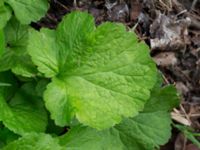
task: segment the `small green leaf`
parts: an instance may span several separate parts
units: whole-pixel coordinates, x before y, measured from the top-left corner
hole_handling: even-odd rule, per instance
[[[171,118],[169,113],[162,111],[157,111],[153,112],[147,113],[142,113],[140,114],[136,117],[131,119],[127,119],[120,124],[116,126],[116,129],[120,132],[119,134],[125,146],[126,144],[127,149],[132,149],[134,146],[134,150],[153,150],[160,145],[162,145],[166,143],[170,137],[171,135],[171,125],[170,127],[171,122]],[[133,141],[129,140],[132,139]]]
[[[5,2],[9,4],[13,9],[16,17],[20,22],[22,24],[28,24],[32,22],[33,21],[37,21],[42,17],[44,16],[47,11],[48,7],[48,1],[46,0],[25,0],[27,1],[21,0],[6,0]]]
[[[65,83],[55,78],[47,87],[47,89],[44,94],[44,99],[48,99],[48,101],[46,101],[46,106],[51,113],[51,118],[56,118],[55,122],[57,125],[64,126],[67,124],[69,124],[74,115],[73,110],[74,109],[70,103],[69,98],[68,100],[67,93]]]
[[[2,149],[5,150],[64,150],[67,148],[62,147],[58,144],[58,140],[51,137],[50,135],[42,133],[29,133],[31,134],[26,134],[22,137],[17,140],[10,143]]]
[[[145,109],[142,111],[147,112],[151,112],[156,110],[159,111],[171,111],[173,108],[178,106],[180,102],[179,100],[179,96],[178,95],[175,87],[173,86],[167,86],[163,88],[157,88],[152,91],[151,99],[145,104]]]
[[[37,70],[33,63],[32,62],[30,56],[28,56],[27,51],[27,46],[29,37],[28,36],[28,29],[29,27],[25,25],[21,25],[15,18],[12,18],[8,23],[4,30],[5,32],[6,47],[5,51],[0,59],[0,71],[6,71],[10,69],[16,74],[19,75],[26,77],[32,77],[36,76],[37,72]]]
[[[29,26],[25,25],[22,25],[18,22],[20,21],[17,21],[15,17],[12,17],[10,21],[8,23],[4,30],[5,34],[5,38],[7,46],[7,49],[9,49],[13,51],[19,55],[20,54],[24,54],[26,51],[26,47],[28,43],[28,30]]]
[[[0,119],[6,127],[15,133],[18,134],[22,135],[29,132],[44,132],[46,128],[47,124],[47,116],[46,111],[45,111],[41,102],[41,99],[35,95],[35,91],[32,89],[34,88],[32,84],[25,84],[15,95],[12,99],[9,104],[6,101],[3,96],[0,96]]]
[[[96,28],[95,26],[94,19],[86,13],[74,12],[64,18],[55,32],[46,29],[39,32],[34,31],[30,36],[30,41],[28,51],[32,58],[33,62],[37,65],[40,72],[45,74],[46,77],[54,77],[52,81],[45,92],[44,97],[47,108],[51,112],[51,117],[55,120],[56,124],[62,126],[67,125],[74,114],[81,123],[98,129],[102,129],[110,127],[118,123],[122,120],[122,117],[132,117],[137,115],[143,108],[145,103],[150,95],[150,91],[153,87],[156,81],[157,74],[155,65],[149,55],[148,48],[144,43],[138,43],[137,38],[133,33],[127,32],[124,26],[120,24],[108,23],[103,24]]]

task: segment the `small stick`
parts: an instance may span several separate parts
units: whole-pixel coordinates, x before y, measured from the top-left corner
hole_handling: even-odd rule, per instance
[[[55,2],[58,4],[66,10],[69,10],[69,8],[60,2],[58,1]]]
[[[198,0],[193,0],[192,6],[191,6],[190,10],[193,10],[194,9],[196,4]]]

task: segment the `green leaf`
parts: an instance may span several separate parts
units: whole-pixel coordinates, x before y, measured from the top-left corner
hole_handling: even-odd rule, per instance
[[[10,21],[8,23],[4,30],[5,32],[5,40],[6,38],[7,49],[9,49],[13,51],[19,55],[20,54],[24,54],[26,51],[26,47],[28,43],[28,30],[29,26],[25,25],[21,25],[16,19],[15,17],[12,17]]]
[[[32,61],[29,55],[22,55],[17,58],[17,62],[13,67],[12,65],[12,69],[11,69],[13,73],[17,74],[15,75],[20,75],[24,77],[35,77],[37,74],[37,70],[35,66],[34,66]]]
[[[134,150],[153,150],[160,145],[162,145],[166,143],[170,137],[171,135],[171,125],[170,127],[171,122],[171,118],[169,113],[162,111],[156,111],[158,112],[142,113],[137,116],[137,117],[123,121],[122,123],[116,126],[116,129],[121,133],[119,133],[122,140],[127,149],[132,149],[134,146]]]
[[[28,47],[28,51],[31,56],[34,63],[34,64],[38,66],[38,70],[42,73],[44,73],[46,77],[52,77],[56,75],[59,71],[59,64],[58,60],[59,58],[59,54],[57,50],[57,47],[55,39],[55,31],[47,29],[43,29],[39,32],[38,32],[34,30],[30,30],[30,37]]]
[[[115,128],[108,129],[102,130],[104,131],[99,131],[95,129],[88,127],[84,127],[80,125],[71,129],[68,133],[63,136],[59,138],[60,142],[60,145],[67,147],[67,150],[110,150],[126,150],[126,148],[123,144],[120,138],[119,133]]]
[[[0,72],[6,71],[12,68],[15,64],[16,61],[17,63],[17,60],[15,56],[13,51],[8,50],[4,50],[6,51],[2,54],[2,57],[0,57],[0,65],[1,63],[0,68]]]
[[[143,111],[147,112],[151,112],[156,110],[159,111],[171,111],[173,108],[178,106],[180,102],[179,100],[179,96],[178,95],[175,87],[173,86],[166,86],[166,87],[158,89],[159,88],[154,89],[152,93],[151,98],[145,105],[145,107]]]
[[[70,122],[74,115],[74,113],[73,109],[74,109],[70,103],[70,102],[67,96],[66,87],[65,83],[55,78],[52,83],[50,83],[47,87],[47,89],[44,94],[44,98],[48,100],[47,102],[46,100],[46,106],[51,113],[51,118],[56,118],[55,121],[56,124],[61,126],[65,126],[66,124],[70,123]]]
[[[39,32],[32,33],[28,51],[32,58],[33,62],[37,65],[40,72],[45,74],[46,77],[54,77],[52,81],[45,92],[44,97],[47,108],[51,112],[51,117],[55,120],[56,124],[62,126],[67,125],[74,114],[81,123],[98,129],[102,129],[110,127],[120,122],[123,117],[132,117],[137,115],[139,110],[141,111],[150,95],[150,91],[153,87],[156,81],[157,74],[155,65],[149,55],[148,48],[144,43],[138,43],[137,38],[133,33],[127,32],[124,26],[120,24],[108,23],[103,24],[95,29],[94,22],[91,16],[86,13],[75,12],[65,17],[57,29],[56,32],[48,30],[43,30]],[[54,96],[57,91],[57,97]]]
[[[37,70],[31,60],[30,55],[29,57],[27,53],[28,35],[28,29],[29,27],[25,25],[21,25],[15,18],[12,18],[7,25],[4,31],[5,31],[5,36],[6,44],[7,46],[5,51],[0,59],[0,71],[5,71],[11,69],[15,74],[24,76],[25,77],[32,77],[36,76],[37,72]]]
[[[160,93],[155,90],[152,91],[150,101],[159,103],[158,108],[148,112],[143,111],[137,116],[133,118],[125,119],[119,124],[114,127],[100,131],[87,127],[80,125],[73,128],[66,134],[60,138],[60,144],[67,147],[71,150],[75,149],[78,150],[86,150],[90,149],[101,150],[107,149],[112,150],[154,150],[167,142],[171,135],[170,130],[171,132],[171,119],[170,114],[167,109],[161,110],[161,104],[163,104],[163,100],[169,100],[168,97],[171,96],[172,91],[172,87],[166,87],[162,89],[156,89],[159,91],[164,91],[166,92],[162,99],[157,100],[156,97],[160,98]],[[152,106],[150,105],[145,105],[145,109]],[[169,101],[168,105],[171,105],[172,108],[174,106]],[[178,101],[178,97],[176,97],[175,101]],[[173,93],[177,90],[173,89]],[[167,90],[171,91],[167,94]]]
[[[25,0],[27,1],[21,0],[6,0],[6,4],[7,2],[13,9],[16,17],[20,22],[22,24],[28,24],[32,22],[30,21],[37,21],[42,17],[44,16],[47,11],[48,7],[48,1],[46,0]]]
[[[90,149],[101,150],[107,149],[112,150],[153,150],[157,147],[166,143],[171,135],[170,131],[171,129],[170,124],[171,122],[169,113],[165,112],[157,111],[159,112],[145,113],[139,114],[137,117],[123,121],[122,123],[113,128],[104,130],[102,131],[98,131],[89,127],[78,126],[73,128],[64,136],[60,138],[60,144],[66,146],[69,150],[73,149],[80,150],[86,150]]]
[[[0,19],[1,17],[0,24],[0,30],[4,28],[11,16],[12,12],[10,8],[6,5],[5,6],[3,0],[0,5]]]
[[[58,140],[55,139],[50,136],[51,135],[40,133],[32,133],[30,134],[26,134],[22,137],[15,141],[10,143],[2,149],[5,150],[64,150],[64,147],[62,147],[58,144]]]
[[[68,60],[70,59],[71,60],[76,53],[79,53],[81,55],[84,51],[85,44],[87,44],[87,37],[91,35],[89,34],[94,31],[96,27],[95,26],[94,18],[92,16],[85,13],[75,12],[73,12],[69,14],[71,15],[66,15],[63,19],[61,23],[59,25],[56,31],[57,31],[56,38],[57,36],[57,41],[59,46],[60,60],[60,68],[66,68],[65,63],[67,63],[66,65],[70,63]],[[76,59],[73,61],[76,61],[78,63]]]
[[[35,95],[36,92],[32,89],[34,89],[34,85],[30,83],[23,85],[22,87],[15,95],[12,99],[9,104],[6,101],[3,96],[0,96],[0,121],[2,121],[5,126],[15,133],[22,135],[28,132],[44,132],[46,128],[47,124],[47,115],[45,110],[44,110],[42,102],[40,98]]]

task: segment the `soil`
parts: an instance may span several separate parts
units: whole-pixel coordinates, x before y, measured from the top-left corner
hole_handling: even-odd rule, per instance
[[[51,0],[50,4],[50,8],[46,16],[36,23],[31,24],[34,28],[39,29],[42,27],[55,28],[64,15],[74,10],[86,11],[92,14],[95,18],[96,24],[98,25],[105,21],[118,22],[122,23],[127,26],[127,30],[134,30],[142,41],[143,40],[150,46],[150,54],[155,61],[159,69],[162,73],[165,83],[163,84],[174,84],[179,92],[180,93],[181,101],[180,107],[175,109],[172,113],[172,117],[175,123],[191,126],[196,133],[200,132],[200,0]],[[173,133],[171,139],[167,144],[161,147],[161,150],[197,150],[199,149],[180,133],[177,129],[173,129]]]

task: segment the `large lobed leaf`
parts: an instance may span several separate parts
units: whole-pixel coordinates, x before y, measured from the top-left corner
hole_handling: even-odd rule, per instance
[[[47,77],[53,78],[51,83],[47,87],[47,89],[44,94],[44,99],[46,103],[46,107],[50,111],[52,119],[54,119],[57,125],[64,126],[70,123],[71,120],[75,115],[81,123],[99,129],[107,128],[113,126],[121,121],[123,117],[132,117],[137,115],[143,108],[150,95],[150,91],[156,82],[156,68],[148,53],[148,47],[143,43],[138,43],[136,36],[132,32],[127,32],[124,26],[120,24],[109,23],[105,23],[96,28],[92,17],[86,13],[78,12],[74,12],[65,16],[55,32],[47,29],[39,31],[32,31],[28,48],[29,53],[34,63],[38,66],[38,70]]]
[[[90,149],[101,150],[107,149],[112,150],[154,150],[157,146],[157,148],[161,145],[165,144],[171,136],[171,120],[169,110],[178,105],[179,100],[175,88],[170,86],[161,89],[157,89],[157,91],[152,91],[150,101],[149,105],[145,105],[145,111],[147,108],[151,108],[153,103],[157,102],[157,109],[147,112],[143,111],[137,116],[133,118],[126,119],[121,123],[110,129],[107,129],[102,131],[98,131],[89,127],[79,126],[72,128],[67,134],[60,138],[60,144],[65,146],[71,150],[86,150]],[[161,105],[165,105],[167,109],[163,109]],[[163,94],[162,99],[159,95]],[[172,104],[176,102],[176,105]]]

